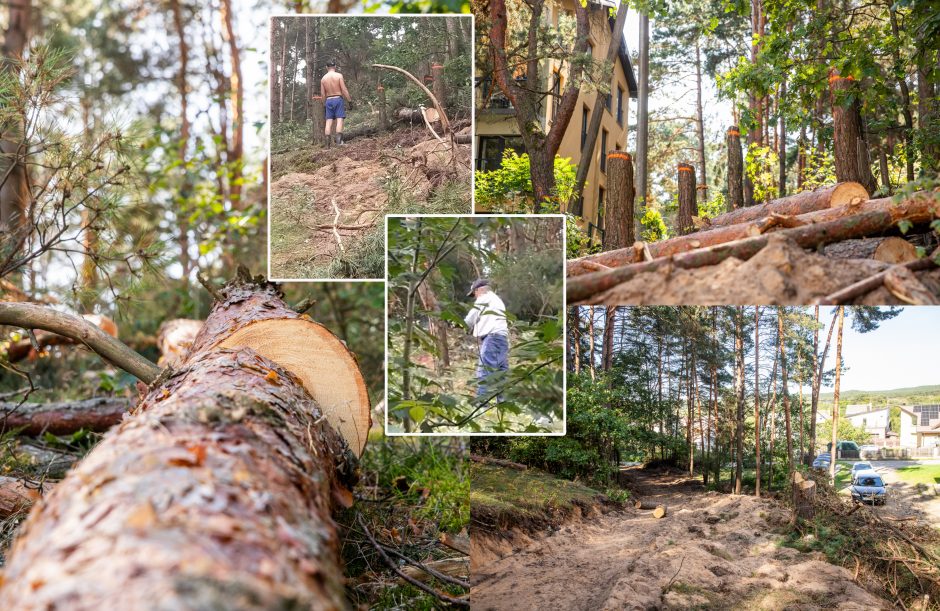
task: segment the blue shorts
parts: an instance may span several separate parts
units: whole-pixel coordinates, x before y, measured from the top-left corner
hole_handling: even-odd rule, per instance
[[[330,97],[325,100],[325,118],[328,120],[339,118],[345,118],[345,106],[344,99],[338,95],[334,97]]]

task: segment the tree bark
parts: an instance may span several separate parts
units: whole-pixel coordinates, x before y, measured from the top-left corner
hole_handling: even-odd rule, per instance
[[[739,128],[733,127],[728,129],[726,139],[728,152],[727,157],[728,166],[727,179],[728,197],[726,209],[729,213],[744,208],[743,181],[744,170]]]
[[[829,208],[833,208],[861,202],[868,200],[870,196],[869,192],[860,184],[855,182],[844,182],[835,185],[776,199],[764,204],[736,210],[720,215],[709,220],[709,227],[727,226],[763,218],[773,213],[787,215],[798,215]]]
[[[379,123],[382,131],[388,131],[388,119],[386,93],[384,86],[380,84],[377,86],[379,113]]]
[[[781,306],[777,308],[778,328],[778,340],[780,353],[783,405],[785,417],[785,423],[787,454],[787,460],[788,478],[793,472],[793,445],[790,406],[788,387],[788,374],[786,356],[786,338],[784,322],[785,309]]]
[[[423,307],[425,311],[429,312],[430,329],[433,336],[436,338],[438,351],[436,361],[438,365],[438,372],[443,368],[450,368],[450,361],[448,340],[447,333],[447,325],[442,321],[436,318],[435,315],[440,309],[439,302],[433,290],[428,282],[422,282],[418,287],[418,295]]]
[[[793,473],[791,478],[792,488],[792,503],[794,510],[794,521],[801,520],[812,521],[815,516],[815,489],[816,485],[814,481],[804,479],[801,473],[797,471]]]
[[[702,70],[700,41],[698,36],[696,36],[695,44],[696,86],[696,117],[697,153],[700,176],[699,183],[696,190],[696,200],[698,204],[705,204],[707,201],[707,181],[706,168],[704,124],[702,92]]]
[[[595,307],[591,306],[589,310],[589,336],[590,340],[589,361],[590,376],[593,383],[596,379],[595,366],[594,358],[596,341],[595,338],[595,330],[594,321]]]
[[[331,513],[333,505],[351,506],[350,486],[355,482],[355,453],[332,424],[340,424],[317,398],[321,386],[338,384],[335,373],[343,373],[335,362],[315,377],[261,340],[247,341],[245,333],[260,325],[269,342],[282,343],[266,322],[286,325],[296,345],[322,335],[322,328],[287,308],[274,285],[237,281],[224,288],[183,367],[155,385],[129,420],[110,432],[28,517],[8,559],[0,595],[0,608],[60,608],[96,610],[103,606],[127,609],[151,607],[157,595],[162,606],[176,608],[236,606],[247,609],[268,609],[289,606],[337,610],[346,606],[339,555],[339,540]],[[302,362],[323,358],[322,352],[312,359],[305,351]],[[353,358],[345,366],[358,376]],[[276,353],[281,361],[262,355]]]
[[[648,189],[649,163],[648,157],[649,151],[648,141],[649,137],[649,50],[650,46],[649,17],[647,13],[640,11],[639,20],[639,33],[638,56],[639,61],[637,115],[636,148],[637,160],[636,169],[638,198],[639,198],[637,219],[642,218],[644,211],[648,204],[646,200]]]
[[[698,207],[696,201],[696,182],[694,168],[689,164],[683,164],[678,165],[678,202],[677,227],[679,235],[686,235],[695,231],[695,227],[693,223],[693,218],[698,216]]]
[[[747,260],[766,246],[770,238],[767,234],[718,245],[602,271],[583,274],[569,279],[566,288],[568,303],[573,305],[598,293],[630,279],[641,273],[658,270],[668,266],[685,269],[714,265],[730,257]],[[903,219],[915,224],[929,222],[940,216],[940,203],[928,196],[915,196],[887,210],[873,210],[840,219],[786,229],[776,233],[794,241],[801,248],[814,248],[834,242],[878,233],[892,228]]]
[[[606,306],[605,311],[604,346],[603,347],[603,367],[604,371],[609,371],[611,367],[614,356],[613,343],[615,322],[617,306]]]
[[[34,503],[38,502],[42,497],[42,485],[33,486],[21,480],[12,477],[0,476],[0,519],[5,520],[13,516],[27,513]],[[46,488],[52,487],[45,483]]]
[[[229,196],[235,210],[244,208],[244,204],[241,200],[243,167],[243,135],[244,131],[243,118],[243,85],[240,58],[240,51],[234,30],[231,0],[220,0],[220,16],[222,24],[223,40],[228,44],[230,65],[229,84],[229,94],[231,109],[232,140],[227,150],[226,161],[228,165],[229,183]],[[281,96],[283,100],[283,76],[282,75]],[[280,115],[283,117],[283,108]]]
[[[844,306],[838,306],[838,326],[835,363],[835,378],[833,394],[833,404],[831,418],[831,448],[830,467],[829,471],[830,475],[830,484],[835,486],[835,474],[838,457],[838,428],[840,412],[839,407],[840,383],[840,376],[842,365],[841,355],[842,347],[844,312]]]
[[[446,106],[446,87],[444,79],[444,66],[435,62],[431,68],[433,79],[433,92],[438,101],[442,106]]]
[[[5,177],[0,184],[0,232],[9,238],[4,247],[18,252],[30,231],[28,210],[30,199],[30,192],[28,182],[28,170],[25,162],[27,143],[22,141],[25,136],[25,125],[18,118],[14,125],[6,126],[0,144],[0,175]],[[4,31],[3,50],[6,65],[2,68],[4,72],[18,72],[17,62],[21,60],[28,44],[33,16],[32,0],[22,0],[18,2],[9,4],[7,26]]]
[[[850,181],[860,183],[871,193],[876,187],[869,167],[860,162],[860,140],[865,147],[857,103],[848,101],[857,94],[857,85],[853,76],[843,77],[833,72],[829,79],[830,92],[833,120],[833,151],[837,181],[843,182]]]
[[[86,400],[45,403],[28,403],[4,402],[0,403],[0,429],[7,431],[19,429],[19,435],[40,436],[47,432],[56,435],[69,435],[82,429],[98,432],[105,431],[121,421],[123,415],[133,407],[133,402],[127,398],[117,397],[101,397]]]
[[[608,178],[606,196],[607,200],[604,213],[604,248],[609,249],[625,248],[632,245],[635,239],[634,230],[634,208],[635,196],[633,163],[629,154],[621,151],[612,151],[607,157]]]
[[[755,305],[754,317],[755,329],[754,333],[755,349],[754,365],[755,369],[754,384],[755,437],[755,496],[760,498],[760,491],[761,477],[760,472],[761,468],[760,435],[761,430],[759,378],[759,334],[760,308]]]

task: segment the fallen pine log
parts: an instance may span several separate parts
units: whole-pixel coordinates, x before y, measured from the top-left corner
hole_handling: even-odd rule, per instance
[[[36,502],[41,499],[43,488],[47,489],[51,487],[49,483],[41,486],[29,485],[22,480],[12,477],[0,476],[0,519],[6,519],[17,514],[24,513]]]
[[[883,198],[852,205],[826,209],[791,217],[776,215],[730,226],[710,229],[649,244],[638,243],[630,247],[604,252],[568,261],[566,274],[570,277],[597,271],[597,265],[612,268],[651,259],[660,258],[761,235],[771,231],[833,221],[872,211],[891,211],[899,205],[890,198]],[[930,192],[918,192],[907,200],[934,197]],[[645,251],[637,245],[646,247]]]
[[[494,458],[475,454],[471,454],[470,457],[473,462],[484,463],[523,471],[528,469],[526,465],[507,460]]]
[[[17,460],[25,460],[33,467],[30,471],[40,472],[45,478],[62,479],[79,459],[77,454],[59,450],[21,440],[14,452]]]
[[[893,268],[878,273],[843,288],[819,300],[819,305],[830,305],[845,304],[882,286]],[[918,260],[899,265],[910,271],[917,271],[926,270],[936,266],[940,266],[940,248],[929,256]]]
[[[46,432],[56,435],[67,435],[83,429],[98,432],[105,431],[121,421],[124,414],[131,409],[133,403],[130,399],[118,397],[99,397],[80,401],[40,403],[28,403],[4,402],[0,403],[0,430],[22,429],[20,435],[39,436]]]
[[[568,279],[566,291],[568,304],[574,305],[640,274],[670,267],[689,269],[717,264],[730,257],[747,260],[767,245],[770,235],[760,235],[653,260],[585,274]],[[904,220],[914,223],[927,223],[940,216],[940,201],[928,194],[913,197],[887,209],[877,209],[830,221],[805,225],[780,231],[775,234],[792,240],[801,248],[814,248],[838,241],[879,233],[895,226],[899,221]]]
[[[162,323],[158,329],[156,343],[161,355],[157,363],[162,367],[175,366],[185,358],[195,338],[202,327],[203,321],[192,319],[171,319]]]
[[[871,194],[858,182],[843,182],[832,186],[819,188],[813,191],[806,191],[774,200],[764,204],[741,208],[716,216],[708,221],[709,226],[714,227],[731,225],[761,219],[774,213],[789,216],[799,215],[814,211],[858,203],[868,200]]]
[[[634,508],[638,510],[650,510],[654,509],[659,506],[657,503],[651,502],[645,502],[638,499],[634,503]]]
[[[334,504],[349,506],[362,440],[353,435],[348,443],[337,431],[358,422],[363,409],[368,420],[369,403],[356,403],[365,388],[354,359],[341,342],[316,323],[288,309],[275,286],[243,275],[223,288],[188,357],[176,371],[164,373],[153,385],[133,415],[109,433],[29,515],[9,554],[0,591],[0,609],[142,609],[159,608],[333,609],[346,608],[336,526],[331,515]],[[330,397],[349,399],[340,404],[326,405]]]
[[[7,350],[7,357],[10,362],[17,362],[36,354],[38,348],[41,352],[53,346],[64,345],[73,345],[80,343],[77,339],[38,329],[34,334],[36,345],[28,338],[12,343]],[[80,317],[95,326],[108,335],[115,338],[118,336],[118,328],[112,319],[102,315],[88,314]]]
[[[909,262],[918,259],[917,250],[915,246],[903,238],[895,236],[883,237],[865,238],[846,240],[828,245],[823,250],[823,254],[828,257],[838,259],[871,259],[888,263],[896,264]]]

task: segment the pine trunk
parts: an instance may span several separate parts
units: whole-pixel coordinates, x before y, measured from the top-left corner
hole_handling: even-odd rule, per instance
[[[870,192],[875,190],[874,179],[868,166],[861,157],[863,152],[867,159],[867,146],[863,137],[860,117],[857,104],[852,101],[857,93],[857,84],[853,77],[841,77],[834,73],[829,78],[831,102],[833,119],[833,149],[836,177],[841,182],[851,181],[860,183]]]
[[[743,158],[740,139],[740,133],[737,127],[727,129],[728,169],[727,179],[728,193],[728,199],[726,208],[728,212],[744,208],[743,181]]]
[[[630,154],[620,151],[613,151],[607,155],[608,178],[606,195],[607,201],[604,210],[604,249],[611,249],[625,248],[631,246],[634,242],[634,205],[635,201],[634,170]]]
[[[186,362],[155,383],[129,420],[109,432],[30,515],[10,553],[0,594],[0,608],[96,610],[103,608],[148,609],[158,600],[164,608],[223,608],[266,609],[286,607],[329,609],[345,608],[338,533],[331,515],[334,504],[351,505],[356,458],[368,427],[369,406],[355,360],[329,331],[285,307],[275,286],[240,280],[223,289]],[[346,424],[366,427],[360,433]]]
[[[695,229],[693,222],[693,218],[698,217],[698,207],[696,201],[696,181],[694,169],[690,164],[679,164],[678,169],[678,202],[677,227],[679,235],[686,235],[693,232]]]

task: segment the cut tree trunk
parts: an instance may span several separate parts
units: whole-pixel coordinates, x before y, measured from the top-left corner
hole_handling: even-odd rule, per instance
[[[747,260],[766,246],[771,236],[760,235],[684,253],[602,271],[583,274],[568,280],[566,290],[568,303],[574,305],[616,285],[629,280],[639,274],[658,270],[669,266],[686,269],[715,265],[731,257]],[[915,224],[929,222],[940,216],[940,203],[930,195],[918,194],[888,209],[874,210],[835,220],[782,230],[776,234],[792,240],[801,248],[814,248],[838,241],[875,234],[888,230],[904,219]]]
[[[792,477],[792,503],[794,511],[794,520],[813,520],[815,516],[815,495],[816,483],[811,480],[806,480],[799,471],[795,471]]]
[[[872,259],[894,264],[905,263],[916,260],[918,256],[916,247],[906,240],[896,236],[889,237],[865,238],[842,241],[828,245],[823,250],[823,254],[829,257],[837,259]]]
[[[861,122],[857,102],[853,101],[857,94],[857,83],[852,76],[841,77],[833,70],[829,78],[830,97],[833,120],[833,152],[836,176],[839,181],[852,181],[860,183],[871,191],[875,188],[874,179],[869,166],[865,166],[860,160],[859,152],[861,147],[865,147],[867,158],[867,148],[862,135]]]
[[[383,132],[388,130],[388,121],[387,104],[385,88],[380,83],[377,87],[379,112],[379,124]]]
[[[106,431],[121,421],[123,415],[133,407],[132,401],[126,398],[114,397],[100,397],[80,401],[43,403],[22,403],[8,402],[0,403],[0,430],[22,429],[18,434],[32,436],[39,436],[47,432],[56,435],[67,435],[83,429],[98,432]]]
[[[678,167],[678,203],[677,226],[679,235],[686,235],[695,231],[695,227],[692,219],[698,217],[698,207],[696,201],[696,180],[693,167],[689,164],[682,163]]]
[[[632,245],[634,241],[634,206],[635,202],[634,169],[630,155],[622,151],[612,151],[607,156],[608,179],[606,195],[607,201],[604,211],[604,248],[609,249],[623,248]]]
[[[660,258],[727,243],[783,229],[834,221],[874,211],[892,211],[897,205],[892,198],[884,198],[853,205],[815,211],[793,217],[774,215],[753,221],[705,230],[692,234],[645,245],[645,250],[633,247],[610,251],[567,261],[567,273],[569,277],[575,276],[605,268],[617,267],[649,259],[642,253],[649,252],[649,258]],[[932,197],[928,192],[920,192],[911,197]]]
[[[184,360],[192,344],[202,327],[203,321],[191,319],[172,319],[161,324],[157,332],[157,346],[161,354],[157,364],[162,367],[175,366]]]
[[[312,115],[311,128],[312,133],[311,138],[312,142],[318,145],[322,146],[326,144],[325,125],[325,104],[323,96],[314,96],[311,106]],[[349,138],[345,133],[343,138]]]
[[[446,105],[446,93],[444,75],[444,66],[440,64],[434,63],[431,68],[433,79],[433,92],[438,101],[442,106]]]
[[[814,211],[848,205],[865,201],[869,199],[869,192],[860,184],[856,182],[844,182],[829,187],[825,187],[812,191],[808,191],[773,200],[767,203],[731,211],[710,219],[708,223],[710,227],[725,226],[751,221],[766,217],[773,213],[785,215],[799,215]]]
[[[665,517],[667,514],[667,506],[657,504],[654,502],[643,502],[638,500],[634,502],[634,508],[638,510],[653,510],[652,514],[654,518],[659,519]]]
[[[728,172],[727,176],[728,196],[727,207],[728,212],[744,208],[743,179],[743,157],[740,139],[740,133],[737,127],[728,128],[726,138],[728,153]]]
[[[367,427],[369,407],[355,361],[340,341],[317,324],[287,308],[275,286],[243,275],[222,290],[186,362],[156,382],[130,419],[110,431],[30,515],[9,555],[0,592],[0,608],[96,610],[103,608],[147,609],[158,599],[161,607],[270,609],[285,607],[331,609],[346,608],[336,526],[331,515],[335,503],[350,507],[358,453],[365,438],[350,430],[364,412]]]

